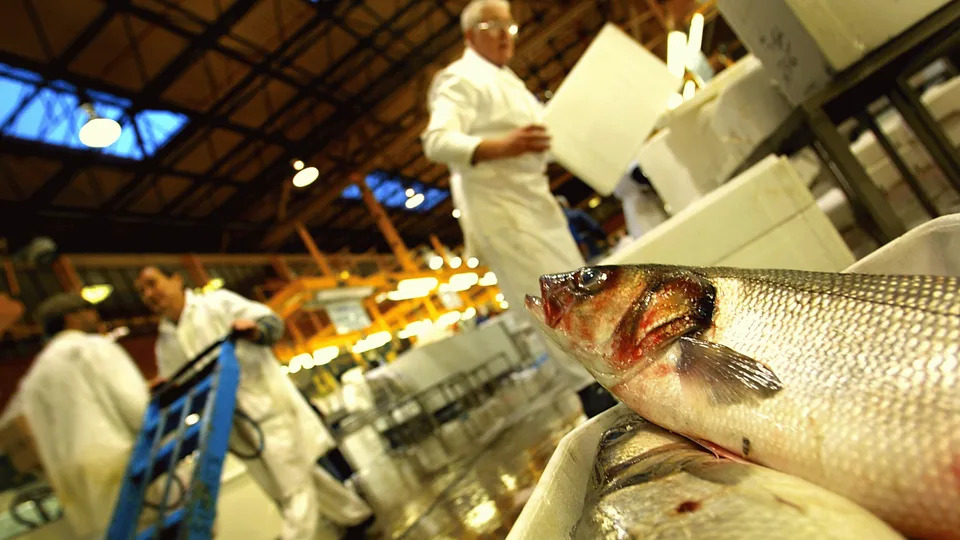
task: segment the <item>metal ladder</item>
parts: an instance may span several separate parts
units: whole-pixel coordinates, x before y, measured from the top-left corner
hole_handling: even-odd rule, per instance
[[[143,424],[131,457],[106,538],[110,540],[185,539],[210,539],[215,516],[222,469],[232,425],[239,374],[234,343],[227,338],[213,344],[182,368],[156,392],[148,407]],[[194,469],[187,488],[175,477],[176,465],[196,451]],[[160,504],[144,503],[147,490],[155,480],[166,473]],[[142,516],[147,509],[156,510],[157,518],[138,534],[138,528],[144,524]],[[172,504],[170,500],[174,483],[178,483],[181,494]],[[208,357],[218,346],[221,350],[215,358]]]

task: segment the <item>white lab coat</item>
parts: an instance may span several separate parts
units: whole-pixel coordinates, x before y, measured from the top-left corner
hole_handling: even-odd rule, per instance
[[[323,504],[318,511],[338,524],[352,525],[365,519],[370,513],[369,507],[355,494],[331,478],[321,478],[324,473],[315,470],[317,459],[332,448],[336,443],[288,377],[280,371],[280,364],[270,348],[241,339],[235,346],[241,374],[236,396],[236,406],[257,422],[263,432],[264,446],[261,458],[245,461],[247,469],[264,490],[281,505],[281,512],[289,515],[292,510],[288,502],[306,490],[311,491],[310,500],[319,499]],[[167,378],[208,346],[228,334],[234,321],[240,318],[254,320],[276,316],[266,305],[246,299],[228,290],[217,290],[200,296],[187,289],[185,306],[178,322],[163,320],[160,324],[156,350],[159,375]],[[247,441],[256,442],[258,435],[245,423],[238,420],[233,431],[231,444],[248,449]]]
[[[422,135],[424,151],[428,159],[446,164],[451,170],[451,186],[454,203],[461,212],[460,224],[463,231],[467,251],[476,255],[496,273],[500,287],[511,306],[521,310],[526,294],[539,294],[539,277],[544,274],[568,271],[584,266],[585,262],[569,230],[566,218],[551,192],[546,174],[547,155],[530,153],[514,158],[482,162],[474,166],[470,163],[475,149],[483,139],[504,136],[514,129],[543,122],[543,106],[511,69],[497,67],[467,46],[462,57],[436,75],[429,93],[430,121]],[[552,354],[568,374],[572,385],[580,387],[594,380],[581,366],[554,348]]]
[[[101,538],[109,524],[128,461],[137,437],[149,398],[146,382],[132,360],[120,346],[104,337],[75,331],[65,331],[58,334],[41,352],[20,384],[20,403],[33,432],[45,472],[63,507],[65,516],[77,538]]]

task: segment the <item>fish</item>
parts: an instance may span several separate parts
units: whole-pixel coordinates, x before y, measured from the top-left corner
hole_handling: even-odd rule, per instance
[[[610,411],[622,415],[601,437],[593,475],[592,489],[588,490],[581,519],[572,537],[577,540],[639,538],[654,540],[695,538],[759,540],[782,539],[878,540],[904,538],[878,518],[845,498],[804,480],[758,465],[719,458],[687,439],[660,428],[632,412]]]
[[[547,336],[583,364],[603,386],[642,417],[692,439],[722,455],[754,462],[804,479],[835,492],[868,509],[911,538],[960,539],[960,280],[952,277],[839,274],[795,271],[641,265],[586,267],[573,272],[541,276],[539,297],[527,296],[526,305]]]

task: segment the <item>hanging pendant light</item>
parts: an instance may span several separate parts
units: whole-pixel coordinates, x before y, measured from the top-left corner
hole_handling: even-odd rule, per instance
[[[80,129],[78,135],[81,142],[85,145],[92,148],[104,148],[114,143],[119,139],[122,130],[120,124],[112,119],[99,117],[94,110],[92,103],[87,102],[80,105],[80,108],[88,115],[88,120]]]

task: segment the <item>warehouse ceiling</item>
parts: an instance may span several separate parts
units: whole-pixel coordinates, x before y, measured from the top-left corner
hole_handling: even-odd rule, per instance
[[[324,251],[387,249],[374,221],[349,186],[353,179],[370,177],[407,244],[422,244],[433,232],[449,245],[459,244],[460,232],[451,213],[447,170],[424,160],[418,136],[426,121],[425,94],[433,74],[463,51],[458,15],[467,0],[313,0],[7,0],[0,20],[0,237],[7,237],[12,250],[39,233],[51,236],[65,252],[247,252],[271,250],[302,251],[294,226],[304,222]],[[691,0],[516,0],[513,13],[521,26],[513,68],[539,97],[548,98],[605,22],[616,22],[664,58],[666,29],[697,6]],[[88,117],[79,104],[91,103],[98,115],[115,119],[124,127],[119,141],[101,152],[80,144],[76,132]],[[550,170],[554,187],[575,203],[592,195],[591,190],[558,168]],[[390,199],[390,193],[408,187],[429,192],[426,202],[412,211]],[[319,180],[302,190],[291,185],[295,159],[319,170]],[[709,53],[719,42],[708,23],[704,49]]]

